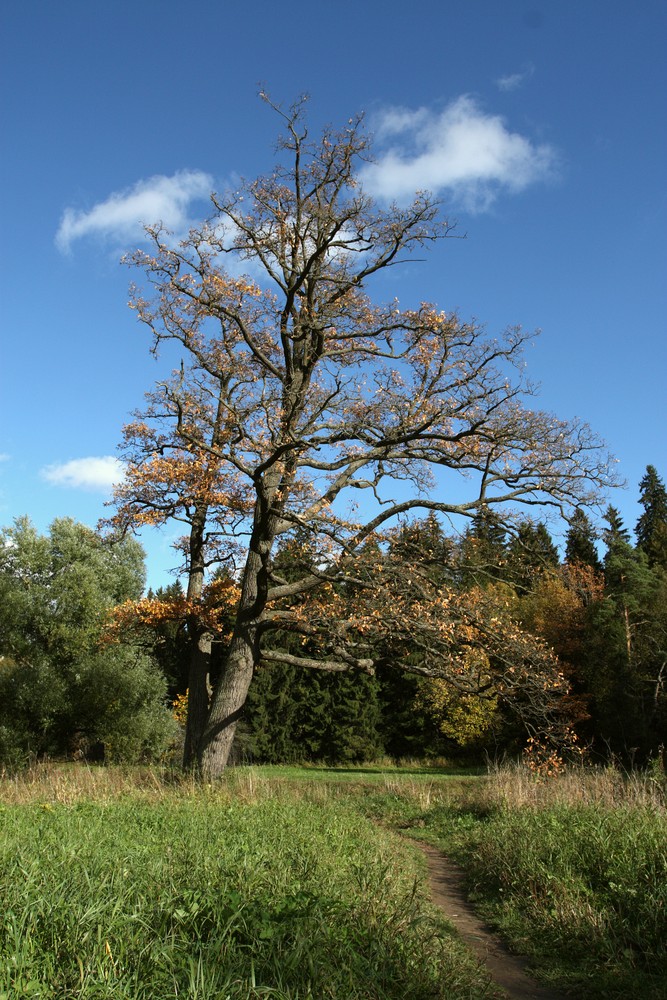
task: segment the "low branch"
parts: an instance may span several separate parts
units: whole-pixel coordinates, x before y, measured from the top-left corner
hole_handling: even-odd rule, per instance
[[[373,659],[355,659],[347,656],[347,662],[315,659],[297,656],[280,651],[267,650],[261,652],[261,661],[267,660],[301,667],[329,672],[344,672],[354,668],[371,676],[375,673]]]

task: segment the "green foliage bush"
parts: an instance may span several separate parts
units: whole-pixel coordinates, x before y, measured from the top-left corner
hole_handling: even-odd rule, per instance
[[[15,765],[37,755],[87,756],[96,750],[110,761],[158,760],[178,738],[178,727],[166,705],[166,682],[155,664],[140,652],[131,647],[119,645],[99,651],[92,651],[71,664],[55,665],[46,661],[24,664],[3,665],[0,669],[0,764]]]

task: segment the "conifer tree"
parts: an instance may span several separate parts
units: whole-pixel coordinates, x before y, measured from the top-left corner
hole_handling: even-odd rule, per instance
[[[667,719],[665,685],[667,666],[667,580],[660,569],[649,567],[646,553],[639,548],[633,549],[629,542],[619,536],[612,540],[605,558],[605,583],[604,600],[591,606],[589,616],[588,678],[594,727],[597,736],[617,753],[630,757],[638,751],[643,757],[656,749],[665,736],[664,723]]]
[[[473,517],[472,522],[466,531],[461,544],[461,558],[460,562],[462,582],[465,587],[476,585],[482,586],[505,579],[507,572],[507,541],[506,530],[497,512],[485,506]]]
[[[640,493],[639,502],[644,509],[637,522],[636,529],[637,544],[647,555],[650,566],[658,565],[667,569],[667,491],[664,483],[653,465],[647,465],[645,474],[640,483]]]
[[[541,523],[535,524],[530,521],[524,521],[519,524],[517,532],[512,538],[508,547],[508,578],[521,594],[529,590],[542,573],[549,569],[557,569],[559,562],[558,550],[545,525]]]
[[[582,509],[578,508],[571,517],[568,531],[566,536],[565,561],[571,565],[579,564],[590,567],[598,572],[602,568],[595,542],[595,533],[590,520]]]
[[[604,518],[607,523],[608,527],[603,530],[602,537],[607,547],[608,553],[619,542],[630,544],[630,536],[629,531],[625,528],[619,510],[610,504],[605,512]]]

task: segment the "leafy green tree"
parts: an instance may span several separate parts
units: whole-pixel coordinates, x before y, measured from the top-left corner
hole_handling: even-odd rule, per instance
[[[145,578],[143,549],[131,538],[112,546],[106,545],[94,531],[68,518],[56,519],[50,527],[48,536],[40,536],[27,518],[19,518],[12,527],[0,530],[0,584],[3,588],[2,615],[0,626],[0,644],[4,653],[18,660],[40,654],[55,660],[71,659],[83,651],[87,651],[98,636],[107,610],[124,601],[138,598],[141,594]]]
[[[638,547],[646,553],[650,567],[658,565],[667,570],[667,491],[663,482],[653,465],[648,465],[644,476],[640,482],[640,494],[639,501],[643,509],[636,526],[636,535]]]
[[[94,531],[67,518],[54,520],[48,535],[42,537],[25,517],[0,532],[0,728],[3,734],[0,750],[7,758],[28,754],[87,752],[96,744],[105,746],[108,757],[154,753],[173,731],[165,704],[165,681],[153,661],[131,646],[99,647],[107,612],[119,602],[139,598],[144,584],[143,551],[136,541],[128,539],[110,547]]]

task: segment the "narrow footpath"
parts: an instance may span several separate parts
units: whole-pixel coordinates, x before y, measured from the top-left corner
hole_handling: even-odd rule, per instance
[[[566,1000],[565,996],[537,983],[527,972],[527,961],[510,953],[499,937],[490,930],[475,914],[464,893],[464,878],[461,869],[437,848],[422,842],[414,842],[424,852],[428,867],[428,877],[432,900],[442,911],[448,921],[454,925],[461,938],[487,968],[491,977],[506,993],[510,1000]]]

